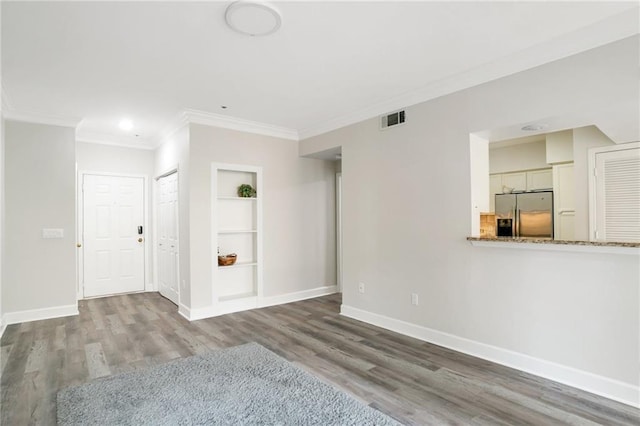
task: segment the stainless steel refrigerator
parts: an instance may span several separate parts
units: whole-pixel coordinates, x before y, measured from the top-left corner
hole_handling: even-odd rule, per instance
[[[553,191],[540,191],[538,192],[531,192],[507,194],[495,194],[496,229],[499,236],[509,236],[521,238],[548,238],[553,239]]]

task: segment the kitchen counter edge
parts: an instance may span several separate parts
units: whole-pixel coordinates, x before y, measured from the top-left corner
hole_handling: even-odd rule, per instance
[[[594,252],[632,254],[640,254],[640,243],[630,242],[609,242],[573,241],[527,238],[495,237],[467,237],[467,239],[473,246],[496,247],[521,248],[561,251]]]

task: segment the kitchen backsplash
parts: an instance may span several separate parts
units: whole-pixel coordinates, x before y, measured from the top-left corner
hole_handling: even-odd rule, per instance
[[[493,213],[480,213],[480,237],[496,237],[496,215]]]

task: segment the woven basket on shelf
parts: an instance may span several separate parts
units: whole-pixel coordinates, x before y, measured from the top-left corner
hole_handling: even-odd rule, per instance
[[[221,266],[229,266],[235,264],[235,263],[237,259],[237,254],[233,253],[232,254],[222,255],[218,255],[218,265]]]

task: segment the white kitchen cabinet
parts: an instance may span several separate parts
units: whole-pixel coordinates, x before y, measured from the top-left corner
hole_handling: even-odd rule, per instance
[[[553,174],[552,169],[544,169],[542,170],[535,170],[526,172],[527,180],[527,187],[526,185],[528,191],[548,189],[553,189]]]
[[[490,175],[490,212],[495,211],[495,194],[503,194],[503,187],[512,188],[514,192],[519,192],[541,190],[554,188],[553,172],[551,168],[545,169],[493,174]]]
[[[527,188],[527,176],[526,172],[515,172],[513,173],[506,173],[502,174],[502,184],[504,187],[513,188],[514,191],[525,191]]]
[[[224,164],[212,164],[212,258],[213,280],[212,285],[213,303],[218,315],[257,307],[259,299],[262,295],[262,185],[261,181],[262,171],[260,167]],[[222,255],[237,253],[237,262],[232,266],[218,266],[217,257],[218,253]],[[247,198],[239,197],[237,191],[241,184],[249,184],[258,191],[256,196]]]
[[[554,196],[554,239],[559,240],[575,240],[575,191],[574,168],[573,163],[554,165],[552,172]]]

